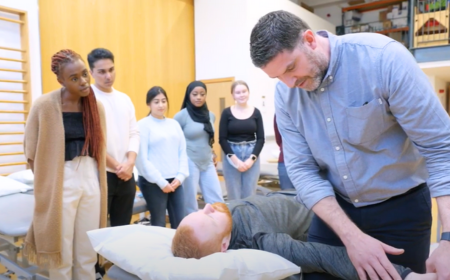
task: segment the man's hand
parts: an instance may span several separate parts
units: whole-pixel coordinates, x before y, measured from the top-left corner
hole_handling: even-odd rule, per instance
[[[171,185],[172,184],[170,184],[166,185],[162,190],[165,194],[166,193],[174,192],[174,190]]]
[[[370,236],[361,232],[355,235],[345,243],[348,255],[352,263],[356,269],[361,280],[371,279],[372,280],[377,279],[390,280],[392,279],[397,280],[401,280],[400,276],[386,256],[386,254],[397,255],[403,254],[404,250],[395,248],[384,243]]]
[[[178,179],[174,179],[171,184],[170,184],[174,192],[181,184],[181,183]]]
[[[426,262],[426,267],[427,273],[435,272],[438,276],[438,280],[450,280],[450,241],[441,240],[439,244],[438,248],[436,248]]]
[[[134,164],[127,162],[120,164],[116,167],[116,173],[119,178],[125,181],[127,181],[131,179],[133,171],[134,165]]]

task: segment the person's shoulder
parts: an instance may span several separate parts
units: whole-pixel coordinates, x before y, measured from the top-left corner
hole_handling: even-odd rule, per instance
[[[145,117],[137,121],[138,126],[142,126],[148,124],[151,120],[152,119],[148,116]]]
[[[226,107],[222,112],[222,115],[226,115],[231,114],[231,106],[230,107]]]
[[[133,104],[131,99],[130,96],[125,93],[118,90],[114,88],[113,87],[113,91],[116,96],[124,101],[128,102],[132,104]]]
[[[211,119],[215,119],[215,114],[211,111],[209,111],[209,115]]]
[[[382,49],[390,43],[395,42],[395,40],[387,36],[381,34],[375,33],[368,33],[362,32],[360,33],[356,33],[337,36],[337,41],[347,47],[351,45],[355,47],[369,47],[377,49]]]
[[[44,94],[40,96],[35,100],[33,102],[33,106],[37,108],[37,107],[41,107],[52,106],[52,103],[56,102],[57,99],[61,93],[61,89],[58,89]]]
[[[187,110],[188,109],[184,108],[182,109],[178,112],[175,114],[174,119],[182,118],[185,117],[186,113],[187,115]]]
[[[258,116],[261,116],[261,111],[256,107],[254,107],[254,114]]]
[[[179,122],[172,118],[165,118],[165,119],[167,123],[168,124],[174,126],[180,127],[180,126]]]

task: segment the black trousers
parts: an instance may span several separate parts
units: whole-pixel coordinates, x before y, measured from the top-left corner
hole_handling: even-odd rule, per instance
[[[138,176],[138,185],[146,201],[148,210],[149,210],[151,217],[151,225],[154,226],[166,227],[166,209],[167,209],[171,226],[172,229],[176,229],[182,220],[186,215],[184,190],[181,184],[174,192],[168,193],[164,193],[158,185],[147,181],[143,176]],[[165,179],[170,183],[175,179],[173,178]]]
[[[129,225],[131,221],[133,207],[136,191],[136,183],[133,174],[130,180],[126,181],[120,179],[116,174],[111,172],[107,172],[108,196],[108,211],[110,219],[110,224],[112,227],[116,226]]]
[[[406,193],[392,198],[379,204],[357,208],[336,195],[337,201],[349,218],[365,233],[391,246],[405,250],[403,254],[399,255],[387,255],[389,260],[393,263],[401,265],[409,268],[413,271],[419,273],[426,273],[426,268],[425,263],[429,254],[432,219],[431,212],[431,198],[428,186],[424,183],[412,189]],[[343,246],[343,244],[337,235],[318,217],[314,215],[308,235],[308,242],[314,242],[336,246]],[[304,276],[304,280],[317,280],[340,279],[323,273],[311,273]]]

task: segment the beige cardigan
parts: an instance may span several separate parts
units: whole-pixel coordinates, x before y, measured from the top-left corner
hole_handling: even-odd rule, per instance
[[[24,139],[25,155],[27,159],[34,161],[34,186],[35,206],[33,220],[25,240],[24,253],[31,261],[39,265],[47,265],[51,268],[57,268],[61,263],[62,225],[62,202],[65,156],[65,138],[62,114],[61,89],[59,89],[39,97],[33,104],[27,120]],[[107,192],[106,169],[106,130],[104,109],[101,103],[97,101],[100,121],[105,141],[101,154],[102,161],[98,164],[101,194],[101,214],[99,224],[101,228],[106,226],[107,216]]]

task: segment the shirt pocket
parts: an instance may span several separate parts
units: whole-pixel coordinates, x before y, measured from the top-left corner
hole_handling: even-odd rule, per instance
[[[383,109],[384,109],[383,103],[384,101],[380,98],[376,98],[366,104],[360,107],[352,107],[346,108],[348,131],[348,141],[352,144],[358,145],[367,143],[377,139],[384,129],[385,124],[384,119]]]

